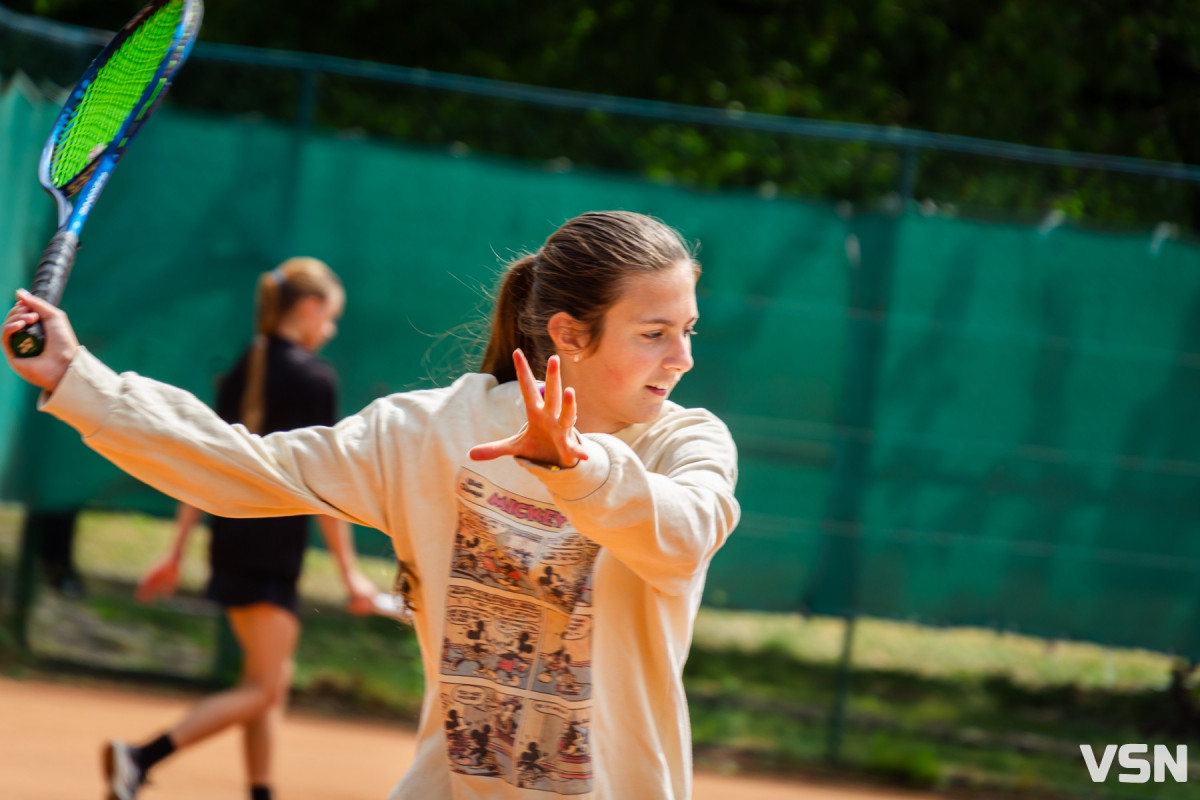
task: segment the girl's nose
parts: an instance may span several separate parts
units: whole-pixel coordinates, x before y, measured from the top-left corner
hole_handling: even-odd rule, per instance
[[[683,334],[678,339],[675,346],[671,350],[664,361],[664,365],[667,369],[684,373],[688,372],[695,365],[691,353],[690,338]]]

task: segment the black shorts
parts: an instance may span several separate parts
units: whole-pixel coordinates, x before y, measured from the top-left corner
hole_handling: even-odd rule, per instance
[[[264,602],[278,606],[298,616],[297,577],[267,573],[239,571],[224,569],[214,569],[205,592],[207,598],[226,608],[247,606]]]

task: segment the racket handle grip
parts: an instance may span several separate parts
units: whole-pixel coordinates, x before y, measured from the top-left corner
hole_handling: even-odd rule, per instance
[[[30,291],[34,295],[54,305],[58,305],[74,262],[79,243],[77,235],[68,231],[60,231],[54,235],[42,255]],[[38,321],[12,335],[8,345],[16,358],[28,358],[37,356],[44,350],[45,336],[42,323]]]

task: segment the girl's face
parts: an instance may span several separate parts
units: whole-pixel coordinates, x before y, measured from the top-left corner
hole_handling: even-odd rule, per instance
[[[696,275],[692,266],[685,262],[668,269],[628,279],[618,300],[606,313],[601,338],[579,353],[579,362],[573,362],[573,352],[560,352],[564,385],[574,387],[578,398],[577,428],[581,432],[612,433],[631,424],[650,422],[656,418],[674,386],[693,365],[690,341],[698,316],[695,292]]]
[[[314,296],[306,297],[299,301],[294,308],[296,315],[295,329],[298,343],[303,347],[313,352],[318,351],[337,334],[337,323],[343,313],[345,302],[345,295],[342,289],[334,287],[325,298]]]

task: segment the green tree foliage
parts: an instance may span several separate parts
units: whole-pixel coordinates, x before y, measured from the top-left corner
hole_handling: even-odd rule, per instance
[[[1200,0],[996,0],[991,3],[926,0],[561,0],[543,5],[504,0],[444,0],[438,4],[398,0],[256,0],[252,3],[209,2],[203,39],[321,53],[517,82],[728,109],[911,128],[1088,152],[1200,163],[1200,94]],[[708,128],[533,110],[515,105],[345,80],[327,80],[320,87],[317,123],[521,157],[635,171],[651,177],[703,186],[743,187],[868,201],[898,187],[902,154],[862,145],[821,143]],[[1051,208],[1107,222],[1200,221],[1187,188],[1171,182],[1029,166],[989,159],[925,153],[919,159],[915,195],[946,203],[1035,214]],[[229,67],[212,71],[207,92],[192,77],[182,93],[204,103],[285,117],[295,113],[299,79],[273,74],[270,80]],[[10,0],[10,8],[109,29],[137,8],[141,0]]]

